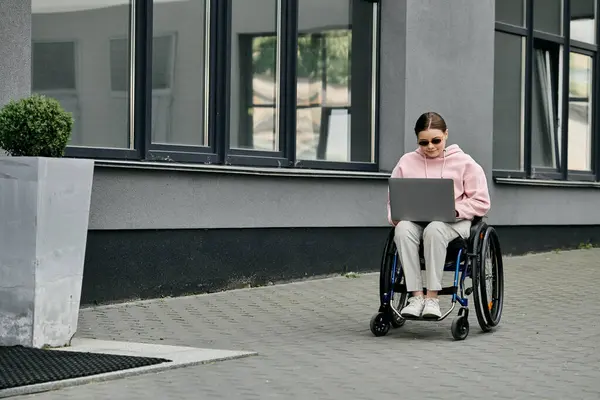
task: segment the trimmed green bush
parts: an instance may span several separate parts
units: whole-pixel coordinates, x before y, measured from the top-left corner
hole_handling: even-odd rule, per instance
[[[64,153],[71,134],[74,121],[72,115],[64,110],[57,100],[41,95],[34,95],[15,101],[11,101],[0,110],[0,147],[13,156],[48,157],[62,157]]]

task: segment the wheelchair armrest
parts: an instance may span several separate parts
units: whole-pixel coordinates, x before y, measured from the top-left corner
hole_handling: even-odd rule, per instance
[[[470,251],[473,251],[473,246],[476,239],[480,232],[485,228],[487,224],[486,221],[487,217],[486,216],[482,217],[477,216],[473,218],[470,230],[469,245]]]

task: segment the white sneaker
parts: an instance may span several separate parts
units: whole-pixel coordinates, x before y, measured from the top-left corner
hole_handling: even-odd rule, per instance
[[[437,319],[441,317],[441,311],[439,305],[439,299],[435,298],[426,298],[424,301],[424,307],[422,313],[423,318],[428,319]]]
[[[401,316],[407,318],[419,318],[421,315],[425,305],[425,299],[421,296],[413,296],[408,301],[409,304],[403,308],[400,312]]]

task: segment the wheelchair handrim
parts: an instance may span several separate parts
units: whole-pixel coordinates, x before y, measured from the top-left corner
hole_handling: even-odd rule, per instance
[[[486,321],[490,327],[497,326],[501,318],[503,303],[503,271],[502,258],[500,252],[498,237],[495,231],[492,227],[488,227],[485,234],[482,245],[481,266],[478,276],[478,287],[480,290],[482,300],[485,299],[485,303],[481,302],[481,306],[485,316]],[[492,278],[495,281],[491,288],[492,300],[488,300],[488,291],[486,283],[482,278],[487,278],[487,272],[485,267],[486,260],[489,254],[492,262]]]

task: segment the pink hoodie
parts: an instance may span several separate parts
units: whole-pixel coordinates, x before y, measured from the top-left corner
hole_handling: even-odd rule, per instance
[[[457,144],[446,147],[443,154],[435,158],[427,158],[419,147],[416,151],[404,154],[392,172],[391,177],[416,178],[450,178],[454,180],[455,208],[458,213],[458,218],[471,220],[476,216],[483,216],[490,210],[490,200],[486,177],[482,168],[468,155],[462,151]],[[389,190],[387,206],[388,220],[392,225],[389,197]]]

